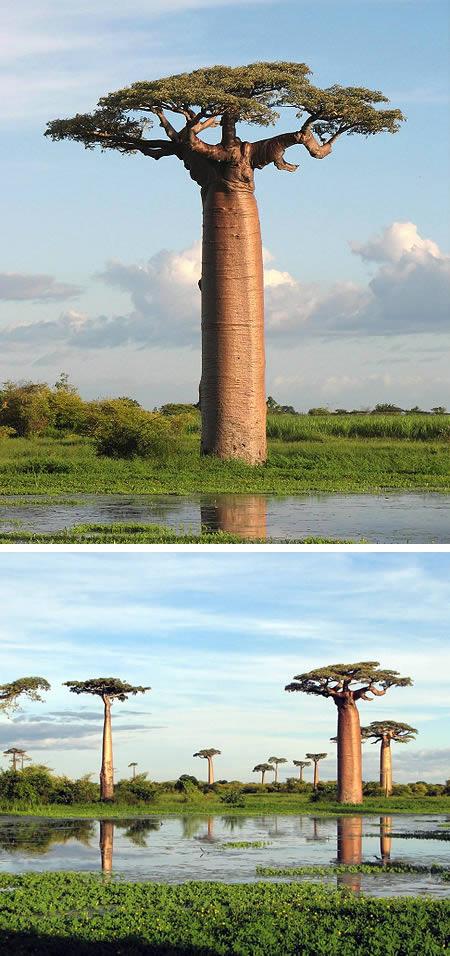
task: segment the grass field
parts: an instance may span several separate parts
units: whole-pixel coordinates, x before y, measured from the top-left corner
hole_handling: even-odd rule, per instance
[[[118,882],[87,874],[60,873],[1,875],[0,943],[7,954],[71,954],[97,956],[148,954],[212,956],[234,954],[241,956],[273,956],[277,954],[311,956],[415,956],[443,956],[450,934],[450,905],[448,901],[417,898],[376,899],[312,884],[282,884],[258,883],[253,885],[189,882],[182,885]]]
[[[450,491],[450,447],[448,435],[424,441],[403,437],[339,437],[314,431],[316,420],[305,417],[297,427],[297,418],[292,422],[275,422],[272,428],[284,429],[290,438],[270,438],[268,462],[264,466],[252,467],[239,462],[222,462],[213,458],[200,459],[198,434],[184,436],[182,452],[165,464],[146,459],[121,460],[96,456],[91,440],[78,437],[22,439],[6,439],[0,442],[0,489],[3,494],[121,493],[183,494],[196,493],[261,493],[278,495],[311,492],[371,492],[387,489]],[[308,428],[308,437],[291,436],[300,427]],[[428,416],[431,425],[435,416]],[[292,416],[275,416],[280,419]],[[408,418],[401,419],[407,425]]]
[[[166,526],[122,523],[113,523],[109,524],[89,524],[76,526],[56,532],[48,533],[27,532],[22,530],[11,532],[0,532],[0,543],[65,544],[69,543],[80,544],[120,544],[124,543],[139,544],[157,543],[162,544],[230,544],[234,543],[247,544],[270,543],[270,539],[266,538],[248,540],[240,536],[224,532],[204,533],[200,534],[179,532]],[[342,539],[307,537],[298,542],[293,539],[285,542],[277,540],[277,543],[328,544],[351,543]]]
[[[181,794],[161,794],[155,801],[148,804],[132,805],[101,803],[71,805],[53,804],[44,805],[0,803],[0,813],[11,815],[53,818],[105,818],[109,819],[158,814],[203,815],[249,816],[264,814],[336,815],[361,813],[368,814],[450,814],[450,795],[430,797],[406,796],[393,796],[387,799],[378,797],[365,797],[363,805],[344,805],[328,800],[313,801],[309,795],[282,793],[271,793],[245,794],[243,808],[223,803],[218,795],[211,792],[204,795],[186,798]]]

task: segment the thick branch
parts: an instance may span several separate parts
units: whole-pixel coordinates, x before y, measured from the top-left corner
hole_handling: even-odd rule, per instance
[[[263,168],[272,162],[279,169],[290,171],[295,171],[299,166],[288,163],[284,160],[284,153],[287,148],[296,145],[303,145],[314,159],[322,159],[331,152],[333,143],[344,129],[339,130],[326,142],[320,143],[313,133],[311,126],[320,117],[311,115],[305,122],[300,130],[261,140],[251,144],[251,163],[254,168]]]
[[[158,117],[161,126],[165,131],[170,140],[176,142],[179,138],[179,134],[176,130],[172,125],[165,115],[163,111],[155,108],[154,112]]]

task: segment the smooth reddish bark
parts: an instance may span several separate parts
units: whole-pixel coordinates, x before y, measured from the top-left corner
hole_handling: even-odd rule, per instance
[[[351,695],[344,697],[336,697],[335,700],[338,710],[337,748],[338,748],[338,799],[340,803],[359,804],[363,802],[362,781],[362,753],[360,719],[357,706]]]

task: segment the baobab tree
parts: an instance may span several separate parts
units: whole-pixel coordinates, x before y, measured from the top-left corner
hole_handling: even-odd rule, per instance
[[[380,670],[378,662],[369,661],[350,664],[335,664],[298,675],[284,688],[289,692],[302,692],[331,699],[335,703],[338,713],[337,735],[338,757],[338,799],[340,803],[359,804],[363,802],[362,785],[362,752],[360,719],[357,705],[360,700],[372,701],[375,696],[382,696],[392,687],[403,687],[412,685],[410,677],[401,677],[395,670]]]
[[[50,685],[48,681],[40,677],[23,677],[11,682],[0,685],[0,712],[10,712],[18,709],[19,703],[21,697],[27,697],[29,700],[43,702],[42,692],[50,691]]]
[[[314,767],[313,788],[315,792],[318,786],[319,778],[319,774],[318,765],[319,761],[327,757],[327,753],[309,753],[305,756],[314,763]]]
[[[294,760],[293,762],[294,766],[295,766],[299,768],[299,781],[303,783],[303,769],[306,767],[311,765],[311,761]]]
[[[5,756],[9,756],[11,759],[11,768],[15,773],[18,768],[18,761],[21,760],[21,769],[23,769],[23,762],[25,754],[25,751],[16,747],[12,747],[3,752]]]
[[[363,740],[372,740],[374,744],[380,743],[380,787],[385,797],[391,796],[393,784],[392,777],[392,761],[391,742],[406,743],[415,740],[418,730],[407,724],[395,721],[387,720],[385,721],[376,721],[365,727],[361,727],[361,735]]]
[[[285,149],[301,145],[314,160],[329,156],[337,139],[344,134],[396,133],[403,118],[399,109],[385,109],[388,99],[380,92],[357,87],[332,86],[323,90],[313,86],[308,77],[311,72],[307,64],[292,62],[259,62],[239,67],[214,66],[156,80],[138,82],[102,97],[94,112],[49,122],[45,133],[55,141],[68,139],[82,143],[87,148],[115,149],[123,154],[137,153],[155,160],[175,156],[200,188],[203,207],[203,239],[201,288],[202,310],[202,368],[200,394],[202,421],[202,453],[257,463],[266,459],[266,418],[262,247],[257,206],[254,196],[254,172],[272,164],[279,170],[294,172],[298,166],[285,160]],[[283,110],[283,118],[297,116],[296,129],[251,142],[239,138],[236,127],[239,122],[267,127],[280,119],[279,109]],[[214,143],[202,134],[220,126],[221,134]],[[155,121],[160,124],[163,138],[147,135]]]
[[[132,779],[134,780],[136,776],[136,772],[137,762],[132,762],[127,766],[130,768],[132,768]]]
[[[253,772],[261,772],[261,784],[264,785],[265,779],[265,774],[270,771],[275,772],[275,767],[270,763],[259,763],[253,768]]]
[[[129,696],[147,692],[151,687],[134,686],[114,677],[108,678],[94,678],[83,681],[70,681],[64,682],[64,686],[68,686],[70,691],[78,695],[84,693],[101,697],[104,707],[103,739],[102,744],[102,761],[100,775],[100,796],[103,801],[111,801],[114,796],[114,779],[111,716],[111,707],[114,701],[125,702]]]
[[[221,751],[213,748],[204,749],[194,753],[193,757],[199,757],[208,760],[208,785],[212,785],[214,782],[214,766],[213,761],[215,756],[221,754]]]
[[[287,759],[279,757],[273,756],[268,758],[268,763],[274,765],[275,769],[275,773],[274,782],[278,784],[278,766],[281,764],[287,763]]]

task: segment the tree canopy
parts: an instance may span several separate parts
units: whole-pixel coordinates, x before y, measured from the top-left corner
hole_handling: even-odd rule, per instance
[[[0,685],[0,712],[13,710],[18,708],[19,704],[19,698],[23,696],[33,701],[44,701],[41,693],[50,690],[50,684],[46,679],[39,677],[23,677],[11,682]]]
[[[214,748],[206,748],[208,749],[203,749],[193,754],[194,757],[200,757],[204,759],[210,759],[216,755],[220,755],[221,751]]]
[[[405,723],[389,720],[383,721],[374,721],[369,725],[361,728],[361,736],[363,740],[372,739],[373,743],[375,744],[384,739],[394,740],[399,743],[406,743],[414,740],[419,731]]]
[[[310,753],[306,754],[306,756],[315,763],[327,757],[327,753]]]
[[[123,701],[127,700],[129,695],[136,695],[151,689],[150,687],[138,686],[134,686],[119,679],[114,677],[106,678],[94,678],[83,681],[70,681],[64,682],[64,686],[68,686],[71,692],[78,694],[85,693],[98,696],[105,700],[116,700]]]
[[[294,760],[293,762],[294,766],[299,767],[303,767],[310,766],[311,762],[307,760],[306,761],[302,760]]]
[[[347,698],[357,701],[361,699],[371,701],[374,696],[383,696],[390,687],[397,686],[401,687],[413,685],[410,677],[401,677],[397,671],[388,669],[380,669],[379,662],[370,661],[351,664],[334,664],[295,676],[293,681],[284,688],[289,692],[302,692],[334,699],[336,703]]]
[[[55,140],[69,139],[80,142],[87,148],[113,149],[123,153],[141,153],[154,159],[174,155],[186,162],[188,151],[217,162],[231,162],[236,159],[235,144],[241,144],[235,129],[237,121],[267,127],[275,124],[280,117],[280,111],[294,112],[298,128],[295,133],[287,133],[247,145],[246,159],[253,168],[262,168],[272,162],[280,169],[294,171],[297,167],[284,161],[284,148],[301,143],[315,159],[327,155],[336,139],[343,134],[372,135],[381,132],[395,133],[404,119],[400,110],[385,108],[389,100],[381,92],[359,87],[344,87],[336,84],[324,89],[314,86],[309,79],[311,72],[306,63],[280,62],[254,62],[244,66],[231,67],[219,65],[154,80],[140,81],[102,97],[93,112],[50,121],[45,134]],[[222,126],[221,139],[215,143],[204,140],[201,135],[207,129]],[[157,121],[166,136],[161,139],[147,135]],[[192,164],[187,162],[194,179]]]
[[[274,767],[271,763],[259,763],[253,768],[253,772],[259,772],[264,773],[270,771],[274,772],[275,768]]]
[[[285,763],[287,762],[287,758],[283,758],[274,756],[268,758],[268,763],[271,764],[280,764]]]

